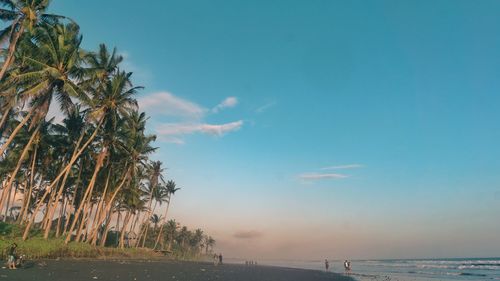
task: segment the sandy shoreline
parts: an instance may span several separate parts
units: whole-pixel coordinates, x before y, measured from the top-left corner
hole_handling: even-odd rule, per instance
[[[318,271],[267,266],[250,266],[231,264],[226,264],[218,266],[209,263],[197,262],[162,261],[137,261],[127,260],[117,261],[95,260],[51,260],[31,262],[24,269],[14,270],[0,269],[0,280],[33,281],[79,281],[98,280],[109,281],[113,280],[150,281],[170,280],[177,281],[207,281],[212,280],[229,281],[350,281],[354,279],[337,274]]]

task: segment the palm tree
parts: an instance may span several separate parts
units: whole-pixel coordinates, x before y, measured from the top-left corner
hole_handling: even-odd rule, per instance
[[[20,128],[31,118],[33,124],[45,118],[51,104],[53,97],[57,98],[61,106],[62,112],[68,112],[73,105],[71,96],[85,102],[88,101],[88,97],[79,87],[74,81],[81,75],[81,70],[82,54],[80,48],[82,37],[79,33],[79,27],[75,24],[62,25],[58,24],[54,26],[45,26],[35,30],[37,40],[27,42],[25,45],[28,50],[27,54],[24,53],[22,71],[13,73],[5,82],[4,87],[18,88],[18,96],[23,100],[30,100],[30,107],[27,114],[0,149],[0,156],[10,144]]]
[[[158,188],[159,184],[165,182],[162,174],[163,170],[161,161],[154,161],[146,166],[149,178],[148,180],[149,184],[147,185],[149,196],[149,200],[148,212],[145,217],[141,225],[144,225],[144,230],[141,231],[139,237],[140,238],[144,236],[142,244],[143,248],[147,237],[148,228],[148,224],[146,222],[147,218],[153,213],[157,203],[159,202],[158,198],[161,194],[160,188]],[[155,200],[155,205],[152,210],[151,207],[154,198]]]
[[[34,29],[42,24],[48,24],[52,25],[65,17],[57,15],[44,13],[47,11],[50,1],[48,0],[1,0],[0,5],[7,8],[0,8],[0,20],[10,22],[10,25],[0,31],[0,41],[9,40],[9,45],[7,54],[0,72],[0,81],[2,80],[7,70],[14,60],[14,54],[19,39],[26,29],[31,33],[33,33]]]
[[[26,121],[32,115],[32,123],[35,123],[45,118],[54,95],[59,102],[64,113],[67,112],[74,106],[71,97],[77,98],[81,101],[88,102],[88,96],[79,87],[76,82],[80,76],[82,56],[80,48],[82,37],[79,33],[79,27],[75,24],[71,23],[66,25],[45,26],[41,28],[36,29],[37,40],[29,44],[30,50],[28,55],[24,58],[26,71],[19,72],[11,76],[6,82],[7,86],[11,84],[21,89],[19,93],[20,96],[31,100],[31,106],[27,115],[20,124]],[[62,175],[67,172],[76,159],[77,154],[73,156],[68,165],[52,183],[43,196],[41,201],[44,201],[49,192],[58,181]],[[39,208],[35,208],[35,213],[28,225],[23,236],[26,240],[29,228]],[[14,131],[1,149],[5,149],[8,145],[10,140],[16,135]]]
[[[94,52],[88,53],[85,57],[85,61],[88,66],[84,71],[85,75],[87,78],[84,83],[88,87],[94,87],[97,85],[104,85],[106,81],[109,81],[111,75],[116,73],[118,69],[119,65],[123,60],[122,56],[117,54],[117,50],[115,47],[110,55],[106,44],[99,44],[99,52]]]
[[[164,222],[167,217],[168,210],[171,202],[171,198],[173,194],[174,195],[176,191],[177,191],[181,188],[176,188],[176,184],[173,180],[169,180],[166,185],[166,193],[168,194],[168,198],[167,205],[163,218]],[[156,240],[153,249],[155,249],[159,241],[162,234],[164,223],[162,223]]]
[[[133,109],[137,109],[137,102],[133,97],[141,87],[133,87],[130,81],[130,77],[133,73],[119,72],[100,89],[95,89],[92,101],[93,107],[93,111],[89,115],[98,116],[103,120],[103,128],[102,137],[100,141],[100,150],[97,156],[93,175],[84,195],[82,202],[76,212],[74,218],[78,218],[83,209],[85,200],[91,196],[96,181],[97,175],[103,165],[111,144],[115,142],[116,133],[118,129],[118,125],[122,117],[128,117]],[[76,223],[75,219],[70,229],[69,234],[66,239],[65,243],[69,242]]]
[[[154,224],[153,232],[156,232],[157,227],[158,223],[160,223],[162,220],[161,216],[156,215],[158,214],[153,214],[150,218],[150,222]]]
[[[213,246],[215,246],[216,242],[214,238],[210,236],[205,236],[205,239],[204,243],[206,248],[205,249],[205,254],[208,255],[210,248],[210,252],[213,251]]]

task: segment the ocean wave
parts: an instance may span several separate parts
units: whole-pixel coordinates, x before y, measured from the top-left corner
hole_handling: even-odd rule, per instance
[[[500,265],[492,265],[480,264],[476,265],[472,264],[470,265],[461,265],[456,269],[463,270],[467,269],[478,270],[500,270]]]
[[[465,273],[460,273],[461,276],[474,276],[481,277],[485,277],[488,275],[484,274],[473,273],[469,273],[463,272]]]
[[[458,270],[500,270],[500,259],[472,259],[470,260],[404,260],[382,261],[370,261],[365,264],[371,266],[394,268],[405,268],[412,269],[410,268],[427,269],[440,269],[447,270],[445,269]]]
[[[436,275],[443,276],[441,275],[454,276],[459,276],[462,274],[459,272],[438,272],[420,271],[408,271],[409,274],[426,275]]]

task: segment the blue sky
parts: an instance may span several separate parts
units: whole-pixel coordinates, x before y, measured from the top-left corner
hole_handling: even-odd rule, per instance
[[[149,1],[139,4],[121,0],[65,0],[52,2],[52,12],[68,15],[80,24],[86,49],[95,49],[100,42],[117,47],[126,58],[124,67],[133,72],[137,83],[147,88],[140,95],[141,108],[150,115],[150,130],[159,135],[157,158],[167,164],[167,178],[173,178],[182,189],[173,200],[171,216],[192,227],[201,226],[216,237],[219,249],[230,256],[253,257],[296,257],[369,258],[498,256],[500,252],[500,225],[497,217],[500,212],[500,113],[498,109],[500,102],[500,1],[202,1]]]

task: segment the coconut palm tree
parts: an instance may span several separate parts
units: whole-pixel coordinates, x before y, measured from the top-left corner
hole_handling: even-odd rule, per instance
[[[176,188],[176,184],[173,180],[169,180],[166,185],[165,188],[166,188],[166,192],[168,195],[167,207],[166,207],[164,216],[163,217],[164,222],[167,217],[168,210],[171,202],[172,195],[173,195],[181,188]],[[162,223],[156,240],[153,249],[155,249],[159,241],[162,234],[164,223]]]
[[[205,250],[205,254],[208,255],[210,250],[211,253],[213,250],[214,245],[215,247],[216,242],[214,238],[208,235],[206,236],[205,237],[205,242],[204,240]]]
[[[150,222],[154,224],[153,232],[156,232],[157,227],[158,223],[160,223],[162,220],[161,216],[156,215],[158,214],[153,214],[150,218]]]
[[[8,51],[1,69],[0,70],[0,81],[2,80],[7,70],[14,61],[14,53],[16,49],[18,41],[22,34],[26,31],[33,33],[36,27],[38,27],[43,24],[47,24],[52,25],[56,23],[61,19],[66,18],[62,16],[46,13],[50,3],[50,0],[1,0],[0,5],[5,8],[0,8],[0,20],[9,22],[10,24],[2,30],[0,32],[0,41],[8,40],[9,44]]]
[[[17,88],[20,99],[30,101],[30,107],[27,114],[12,133],[9,138],[0,148],[0,156],[10,144],[20,128],[31,118],[33,125],[45,118],[54,96],[59,101],[62,112],[68,112],[73,105],[71,96],[85,102],[88,101],[88,97],[74,81],[81,75],[82,53],[80,49],[82,37],[79,33],[79,26],[75,24],[62,25],[58,24],[53,26],[45,26],[35,30],[37,40],[28,41],[25,45],[28,50],[23,59],[22,71],[16,71],[4,83],[3,87]]]
[[[74,217],[78,218],[83,209],[85,201],[92,193],[99,170],[103,167],[104,161],[108,154],[110,146],[115,142],[116,133],[119,129],[118,125],[123,117],[128,117],[133,110],[137,108],[137,102],[133,97],[141,87],[133,87],[130,80],[131,73],[119,72],[110,79],[112,80],[107,81],[105,86],[95,89],[93,93],[93,98],[91,102],[93,106],[90,116],[100,116],[99,119],[104,120],[102,124],[103,128],[102,136],[100,140],[100,150],[96,157],[97,162],[95,166],[92,178],[83,197],[83,200],[76,212]],[[69,234],[66,239],[65,243],[69,242],[71,238],[71,234],[76,226],[76,220],[75,218],[69,230]]]

